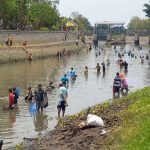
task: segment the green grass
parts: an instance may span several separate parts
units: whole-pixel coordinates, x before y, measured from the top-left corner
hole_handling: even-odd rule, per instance
[[[111,133],[109,137],[109,142],[111,143],[112,149],[127,150],[149,150],[150,148],[150,87],[148,87],[131,94],[126,98],[123,100],[128,100],[130,99],[134,103],[127,108],[127,109],[120,113],[119,114],[119,115],[123,120],[122,124],[118,127],[115,128],[114,132]]]
[[[92,107],[90,111],[91,113],[95,114],[99,114],[99,112],[108,108],[108,110],[110,105],[119,106],[125,106],[125,109],[121,109],[123,110],[119,112],[114,112],[116,116],[120,116],[119,117],[122,121],[120,125],[116,126],[115,126],[108,131],[107,138],[104,138],[104,143],[101,149],[120,150],[150,150],[150,87],[146,87],[146,88],[137,91],[130,94],[126,97],[120,98],[122,99],[114,100],[112,103],[106,102],[102,104],[98,104]],[[84,118],[85,114],[87,110],[84,110],[72,116],[68,116],[69,121],[68,122],[79,119],[80,118]],[[66,121],[62,122],[60,120],[60,125],[64,126],[66,125]],[[130,105],[126,109],[126,104]]]

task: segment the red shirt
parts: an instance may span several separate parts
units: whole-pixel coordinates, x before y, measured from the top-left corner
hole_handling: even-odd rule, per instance
[[[10,93],[9,96],[9,106],[13,106],[14,104],[14,97],[15,97],[13,93]]]

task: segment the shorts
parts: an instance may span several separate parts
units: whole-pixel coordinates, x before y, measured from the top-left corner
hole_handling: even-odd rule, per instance
[[[65,102],[66,101],[62,101],[58,103],[60,104],[57,105],[57,109],[59,109],[62,110],[60,109],[65,110],[66,109]]]
[[[114,87],[114,93],[119,93],[120,91],[120,87]]]

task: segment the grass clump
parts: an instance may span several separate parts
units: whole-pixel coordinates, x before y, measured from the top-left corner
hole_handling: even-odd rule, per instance
[[[132,102],[132,104],[126,109],[118,114],[121,118],[123,120],[122,123],[111,132],[107,140],[108,140],[107,144],[109,145],[114,149],[127,150],[125,149],[134,150],[145,150],[150,149],[150,103],[150,87],[147,87],[134,93],[132,93],[127,97],[122,100],[123,101],[131,100]]]

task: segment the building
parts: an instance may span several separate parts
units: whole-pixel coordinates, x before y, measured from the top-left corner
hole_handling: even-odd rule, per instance
[[[111,40],[111,36],[114,35],[121,34],[125,32],[124,24],[126,23],[122,22],[117,22],[107,21],[103,21],[101,22],[97,22],[95,23],[94,34],[94,40],[98,41],[101,40]]]

